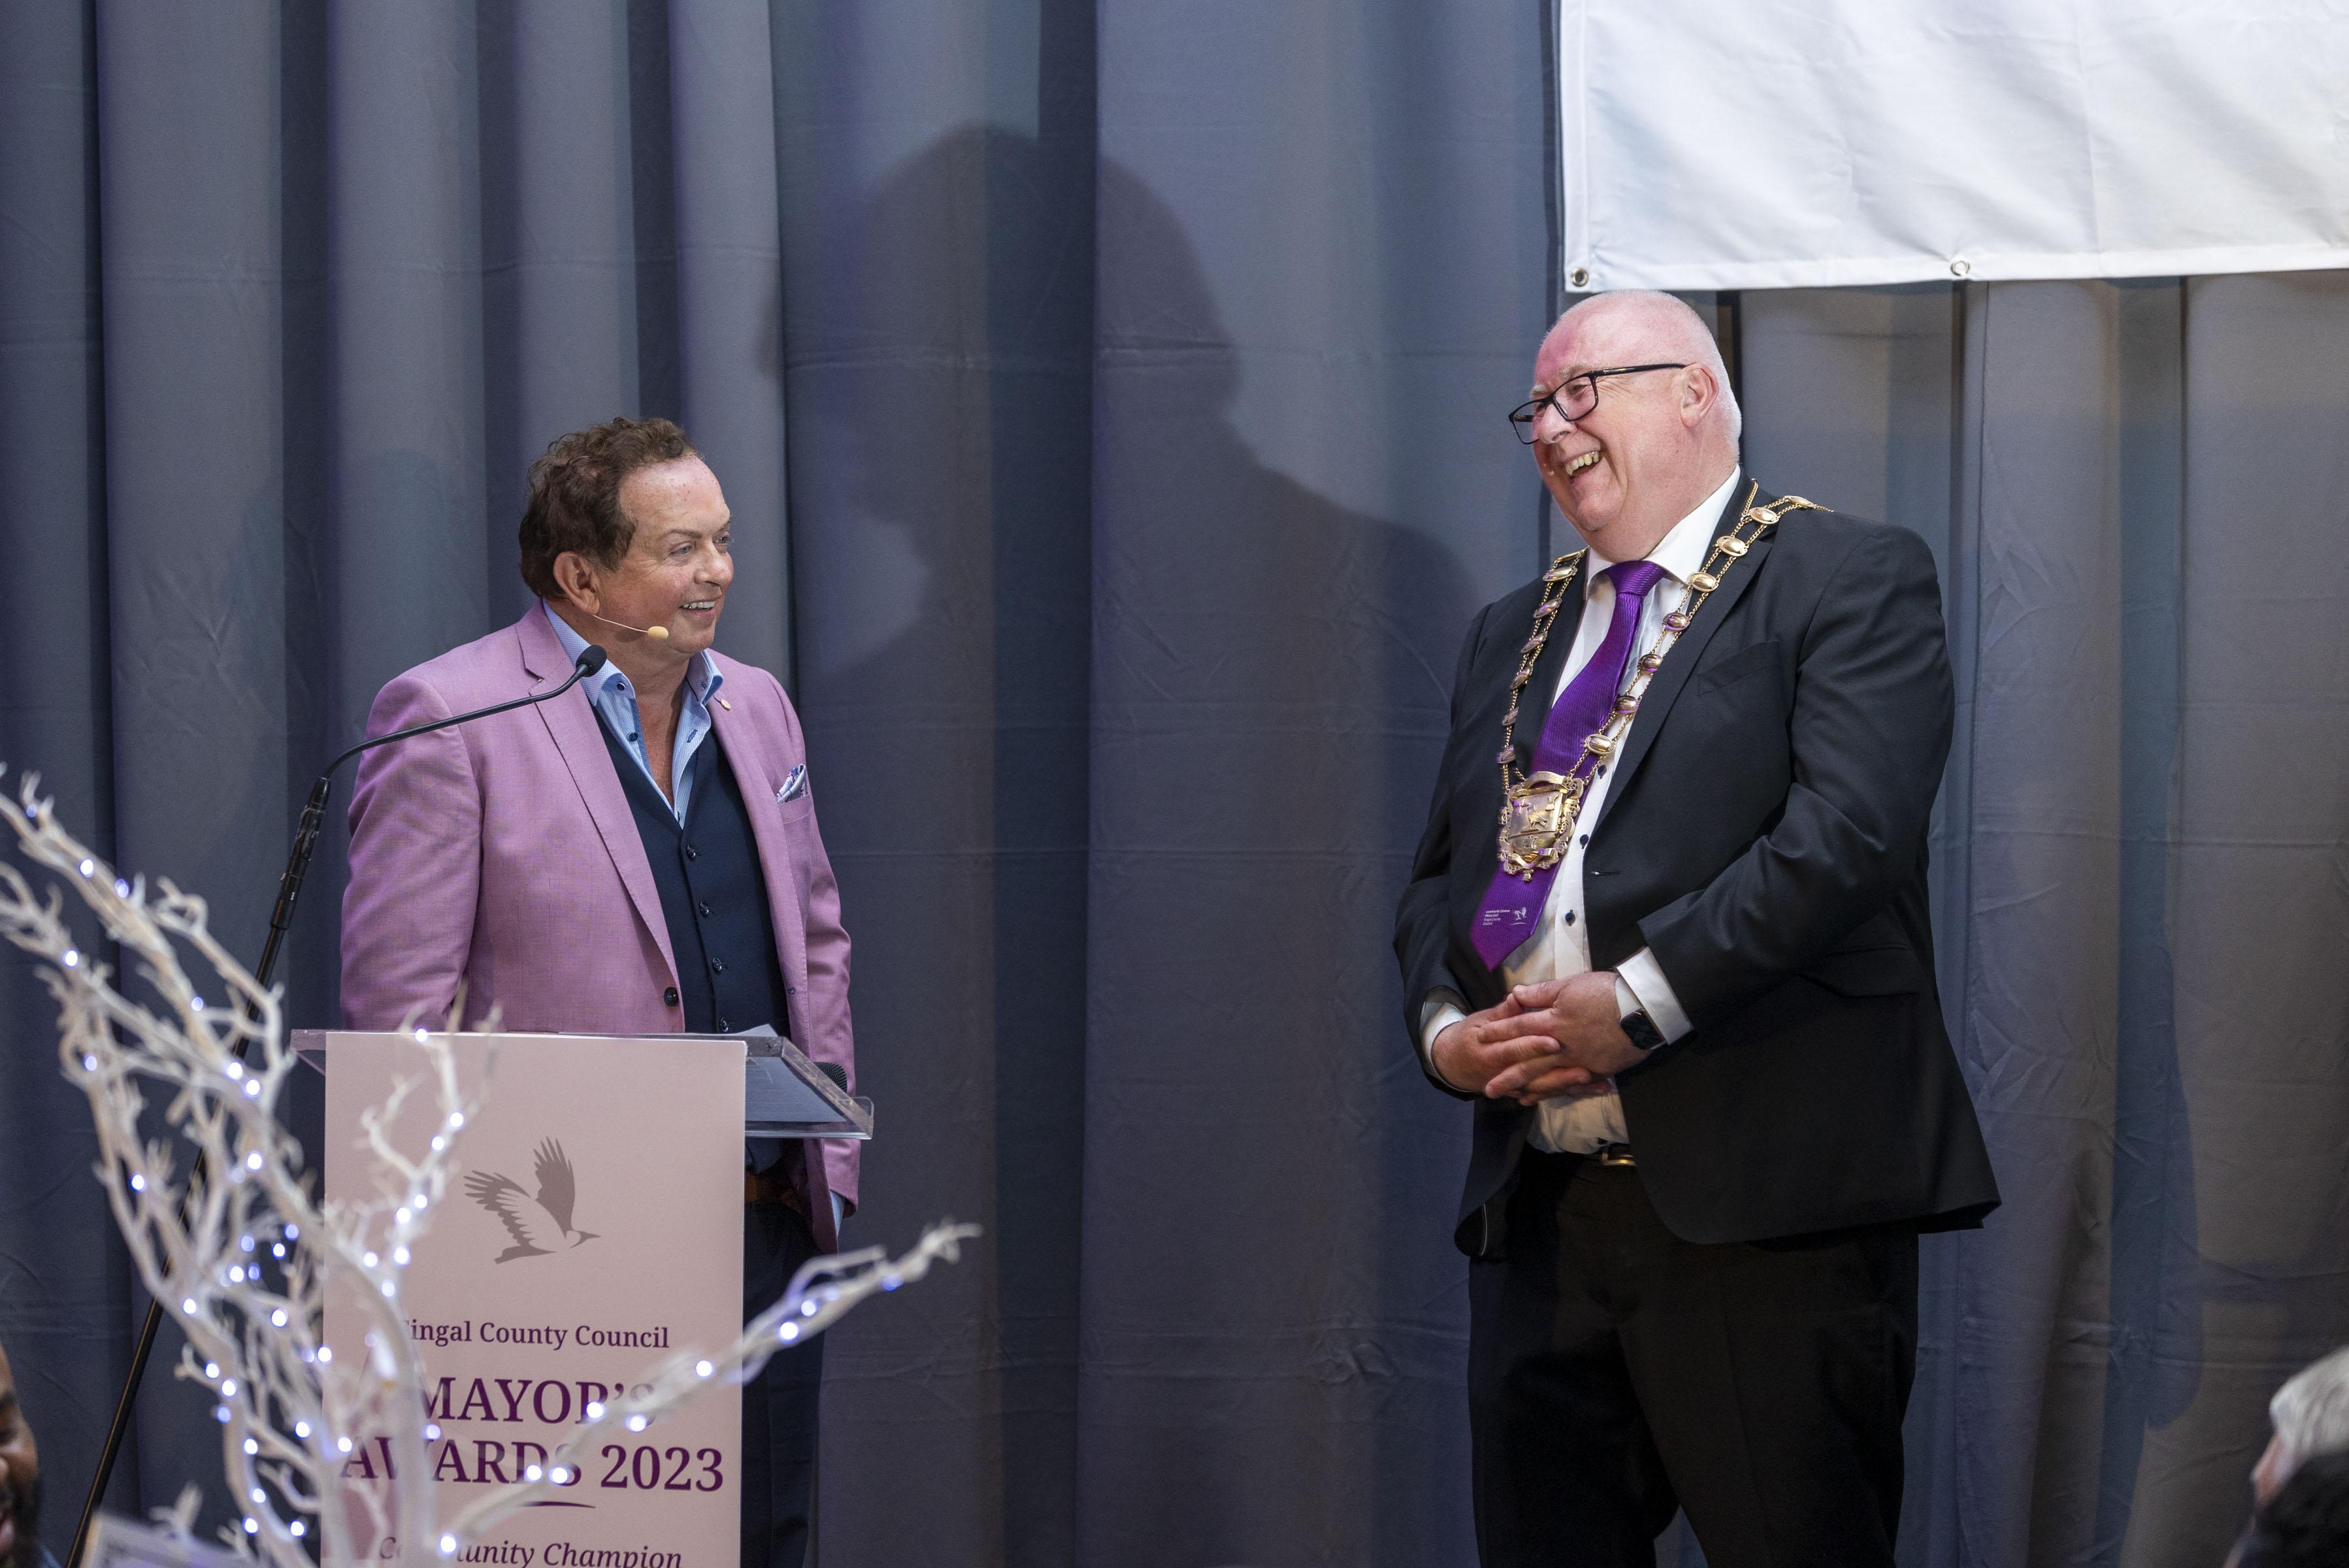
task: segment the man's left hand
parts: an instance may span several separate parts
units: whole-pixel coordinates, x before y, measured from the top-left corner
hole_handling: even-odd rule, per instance
[[[1622,1031],[1613,972],[1600,971],[1516,987],[1511,996],[1525,1011],[1516,1016],[1485,1024],[1478,1028],[1479,1043],[1492,1044],[1537,1034],[1558,1041],[1559,1054],[1533,1058],[1495,1075],[1485,1088],[1489,1098],[1512,1097],[1527,1106],[1559,1094],[1580,1098],[1609,1091],[1611,1077],[1645,1057]]]

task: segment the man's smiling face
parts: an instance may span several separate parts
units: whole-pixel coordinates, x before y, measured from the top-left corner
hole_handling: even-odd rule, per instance
[[[1662,369],[1600,379],[1595,406],[1570,424],[1553,407],[1542,410],[1536,425],[1533,448],[1547,490],[1584,541],[1611,559],[1633,559],[1653,544],[1645,535],[1678,519],[1699,457],[1691,425],[1682,417],[1687,369]],[[1649,330],[1643,311],[1583,307],[1560,321],[1544,340],[1537,356],[1533,397],[1545,397],[1587,371],[1680,359],[1670,342]],[[1640,539],[1636,550],[1610,549],[1609,540]]]
[[[665,648],[683,657],[710,647],[734,569],[730,557],[730,514],[716,478],[699,458],[691,456],[636,469],[621,483],[617,500],[634,531],[626,556],[598,582],[603,604],[596,613],[628,626],[663,626],[669,634]]]
[[[0,1568],[29,1568],[42,1560],[37,1533],[41,1493],[37,1449],[20,1407],[11,1368],[4,1348],[0,1350]]]

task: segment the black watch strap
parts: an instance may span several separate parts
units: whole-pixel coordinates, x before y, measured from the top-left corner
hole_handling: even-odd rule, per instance
[[[1619,1020],[1620,1026],[1626,1036],[1635,1047],[1642,1051],[1651,1051],[1664,1044],[1665,1040],[1646,1011],[1640,1009],[1624,1016]]]

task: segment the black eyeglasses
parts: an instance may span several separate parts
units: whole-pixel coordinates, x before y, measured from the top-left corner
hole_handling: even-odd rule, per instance
[[[1543,409],[1554,407],[1563,420],[1569,422],[1585,418],[1592,411],[1598,399],[1598,381],[1602,378],[1647,372],[1687,367],[1687,362],[1656,363],[1594,370],[1568,378],[1551,393],[1521,405],[1508,415],[1522,445],[1536,442],[1536,428]]]

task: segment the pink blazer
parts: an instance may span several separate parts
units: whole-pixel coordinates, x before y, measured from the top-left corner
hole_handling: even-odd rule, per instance
[[[559,698],[382,748],[360,759],[350,811],[350,882],[343,907],[341,993],[346,1027],[396,1029],[412,1016],[439,1027],[462,985],[468,1025],[498,1008],[503,1026],[516,1031],[656,1034],[681,1030],[684,1016],[664,997],[679,982],[657,888],[629,805],[584,688]],[[776,795],[806,756],[795,712],[771,673],[717,655],[726,702],[710,717],[750,810],[790,1000],[789,1037],[814,1058],[839,1063],[855,1082],[849,1002],[849,939],[841,925],[838,891],[818,831],[812,788],[784,803]],[[552,688],[570,675],[571,662],[535,605],[519,623],[406,672],[383,687],[369,714],[370,735]],[[853,1140],[826,1140],[810,1171],[817,1239],[828,1251],[837,1246],[826,1191],[855,1201],[859,1153]]]

